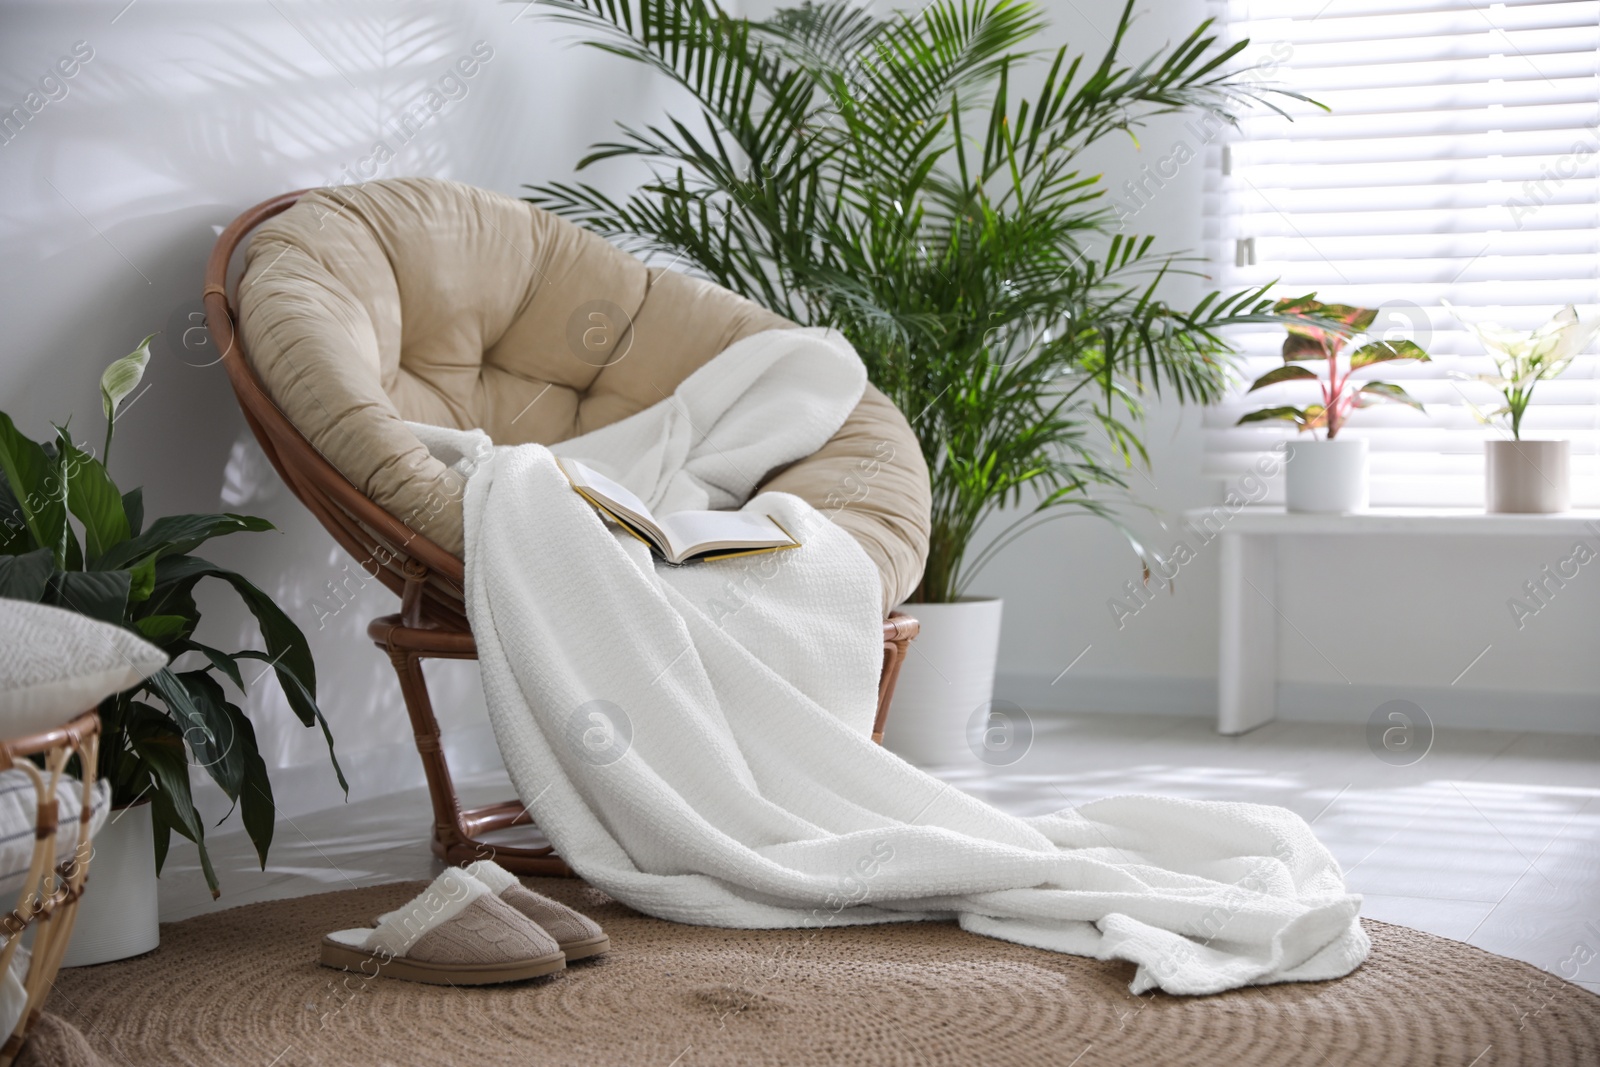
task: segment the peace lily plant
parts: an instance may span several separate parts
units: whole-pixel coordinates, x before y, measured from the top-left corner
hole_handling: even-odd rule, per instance
[[[142,489],[120,490],[106,468],[119,407],[141,380],[150,356],[148,336],[135,351],[109,365],[100,382],[106,431],[100,458],[78,444],[64,425],[43,442],[22,435],[8,415],[0,411],[0,597],[54,605],[132,631],[167,654],[172,663],[136,686],[104,700],[97,709],[102,722],[98,776],[110,784],[115,808],[147,803],[154,846],[152,881],[165,859],[173,831],[195,843],[204,877],[215,897],[220,887],[205,841],[205,822],[192,800],[190,768],[201,767],[235,806],[264,869],[273,835],[276,805],[252,723],[227,687],[242,696],[247,686],[242,668],[257,661],[275,673],[292,711],[306,727],[321,727],[333,759],[333,739],[316,700],[316,672],[307,638],[271,598],[242,576],[193,554],[200,545],[217,536],[274,529],[265,519],[237,514],[170,515],[145,524]],[[228,585],[254,617],[265,648],[228,651],[200,642],[195,635],[202,617],[194,589],[206,580]],[[110,887],[97,884],[85,902],[106,897]],[[342,788],[346,784],[335,758],[332,766]]]
[[[1543,513],[1566,511],[1570,500],[1570,443],[1564,440],[1532,441],[1522,438],[1523,421],[1538,383],[1561,375],[1600,327],[1600,320],[1582,320],[1572,304],[1560,309],[1546,323],[1530,331],[1515,330],[1489,321],[1474,322],[1446,303],[1448,307],[1474,334],[1496,363],[1496,373],[1476,375],[1476,380],[1493,386],[1500,394],[1501,404],[1487,413],[1472,404],[1473,413],[1485,423],[1500,419],[1509,427],[1510,439],[1485,441],[1486,503],[1490,512]]]
[[[1600,326],[1600,319],[1582,321],[1573,305],[1567,305],[1552,316],[1546,323],[1531,331],[1514,330],[1492,322],[1474,322],[1457,313],[1457,317],[1471,330],[1496,363],[1496,373],[1476,375],[1476,380],[1489,384],[1499,391],[1502,401],[1499,407],[1486,413],[1473,406],[1474,413],[1486,422],[1499,418],[1507,418],[1512,440],[1521,440],[1522,421],[1538,383],[1562,374]],[[1446,307],[1456,314],[1457,309],[1444,301]]]

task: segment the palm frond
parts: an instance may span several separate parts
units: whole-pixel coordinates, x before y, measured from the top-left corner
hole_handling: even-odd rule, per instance
[[[1284,320],[1261,289],[1207,296],[1190,309],[1174,306],[1164,296],[1171,277],[1198,272],[1193,262],[1119,231],[1099,178],[1077,163],[1084,148],[1114,134],[1132,135],[1164,113],[1202,111],[1234,123],[1242,109],[1294,98],[1230,68],[1245,43],[1222,47],[1209,23],[1136,63],[1122,57],[1135,6],[1124,6],[1110,45],[1096,61],[1064,48],[1044,57],[1029,49],[1044,21],[1030,0],[935,0],[922,10],[875,16],[845,0],[804,3],[759,21],[732,16],[714,0],[539,0],[548,17],[584,31],[583,43],[658,70],[690,94],[699,114],[633,129],[591,149],[579,169],[617,158],[639,159],[657,176],[622,200],[581,182],[532,186],[530,200],[643,254],[663,254],[797,322],[839,328],[860,351],[872,379],[911,419],[933,478],[933,541],[919,599],[949,600],[1012,538],[1060,514],[1090,514],[1113,519],[1130,492],[1126,471],[1149,460],[1138,434],[1145,401],[1154,395],[1207,404],[1227,385],[1230,326]],[[1012,89],[1026,70],[1048,60],[1039,92],[1025,99]],[[1019,516],[980,549],[978,531],[1005,508]]]

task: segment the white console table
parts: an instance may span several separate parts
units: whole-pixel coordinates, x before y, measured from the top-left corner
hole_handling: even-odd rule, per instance
[[[1216,534],[1220,528],[1221,566],[1220,650],[1218,688],[1218,731],[1223,734],[1242,734],[1276,717],[1278,606],[1276,602],[1277,540],[1285,536],[1407,534],[1440,536],[1485,535],[1600,537],[1600,511],[1576,511],[1555,515],[1488,514],[1470,509],[1377,509],[1351,514],[1291,514],[1280,508],[1250,506],[1232,513],[1222,506],[1186,512],[1190,524]]]

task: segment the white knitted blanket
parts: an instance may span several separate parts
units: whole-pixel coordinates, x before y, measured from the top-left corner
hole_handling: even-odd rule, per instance
[[[569,486],[543,446],[490,449],[485,437],[417,428],[441,457],[480,455],[465,492],[467,598],[491,719],[510,777],[541,828],[580,876],[638,911],[679,922],[728,927],[801,927],[954,918],[969,931],[1058,951],[1135,962],[1134,989],[1198,995],[1255,983],[1337,978],[1363,961],[1369,947],[1338,865],[1299,816],[1278,807],[1134,796],[1111,798],[1030,820],[1012,817],[914,768],[870,740],[881,651],[880,584],[872,563],[850,537],[795,497],[766,493],[744,505],[773,515],[804,543],[800,550],[675,568],[654,562],[642,543],[606,524]],[[556,449],[603,470],[661,509],[738,506],[770,469],[813,452],[842,424],[863,389],[859,359],[836,334],[775,330],[738,343],[685,381],[670,400]]]

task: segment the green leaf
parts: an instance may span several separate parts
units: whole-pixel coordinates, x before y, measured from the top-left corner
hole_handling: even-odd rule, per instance
[[[156,589],[151,601],[159,605],[170,595],[187,592],[202,577],[216,577],[231,584],[256,620],[266,646],[265,652],[247,651],[236,654],[236,658],[255,658],[271,664],[293,711],[305,726],[319,725],[323,732],[337,779],[347,794],[348,787],[336,757],[331,729],[315,700],[316,685],[315,664],[306,637],[274,601],[243,577],[198,557],[180,556],[161,559],[157,565]]]
[[[207,724],[204,716],[184,682],[168,667],[164,667],[145,679],[141,686],[159,697],[165,704],[169,714],[175,721],[181,737],[187,740],[192,728],[207,729]]]
[[[1423,404],[1412,397],[1399,385],[1382,382],[1369,382],[1362,385],[1358,393],[1363,398],[1367,397],[1404,404],[1420,411],[1424,410]]]
[[[109,547],[127,540],[131,533],[121,494],[100,462],[74,446],[65,432],[61,430],[57,442],[62,472],[68,488],[67,501],[72,514],[84,525],[84,556],[91,567]]]
[[[275,529],[266,519],[233,514],[190,514],[164,517],[155,521],[148,529],[111,549],[97,561],[97,568],[108,569],[123,567],[154,553],[158,559],[183,555],[209,539],[239,532],[258,532]]]
[[[268,851],[274,835],[276,813],[272,788],[265,764],[259,752],[253,725],[247,717],[239,714],[237,742],[243,755],[244,777],[240,803],[241,817],[246,830],[255,846],[262,869],[266,866]]]
[[[213,647],[188,639],[173,643],[167,650],[175,657],[185,651],[192,651],[200,654],[207,658],[215,669],[221,670],[241,693],[244,692],[245,686],[237,663],[234,657]]]
[[[142,530],[144,507],[142,492],[142,487],[137,487],[123,494],[123,505],[130,529],[130,536],[137,536]]]
[[[131,586],[131,576],[127,570],[113,571],[56,571],[51,580],[44,602],[74,611],[91,618],[121,626],[125,619]]]
[[[131,605],[146,601],[153,591],[156,571],[156,557],[152,554],[129,568],[130,586],[128,600]]]
[[[0,471],[0,555],[14,555],[29,552],[39,546],[32,536],[20,505],[11,491],[8,479]]]
[[[61,538],[58,545],[58,556],[62,560],[61,569],[68,571],[82,571],[84,567],[83,556],[72,523],[64,520],[61,526]]]
[[[1301,297],[1280,299],[1272,307],[1279,314],[1302,317],[1302,321],[1286,322],[1287,335],[1282,348],[1282,358],[1286,361],[1303,361],[1328,358],[1330,353],[1337,355],[1349,336],[1367,330],[1376,318],[1377,310],[1337,304],[1324,304],[1316,300],[1314,293]]]
[[[304,725],[318,724],[322,730],[336,777],[344,793],[348,796],[348,785],[336,757],[331,729],[314,698],[314,694],[290,671],[280,662],[273,664],[277,677],[291,706]],[[267,657],[263,654],[251,651],[238,654],[243,658],[254,658],[266,661]]]
[[[58,567],[66,562],[61,546],[66,525],[65,486],[61,484],[55,463],[42,446],[21,434],[6,414],[0,411],[0,469],[9,484],[12,496],[35,543],[51,549]]]
[[[139,384],[150,358],[150,343],[155,334],[146,337],[133,352],[112,362],[103,372],[100,385],[104,415],[108,422],[114,421],[118,406]]]
[[[1430,357],[1420,347],[1410,340],[1398,340],[1394,341],[1380,340],[1365,345],[1355,351],[1351,357],[1351,370],[1386,361],[1408,359],[1420,361],[1430,361]]]
[[[0,597],[37,603],[44,599],[50,578],[55,571],[52,553],[45,547],[22,555],[0,557]]]
[[[152,818],[152,826],[155,861],[155,867],[158,877],[162,870],[170,847],[171,825],[167,818]]]
[[[1351,333],[1358,333],[1369,328],[1376,317],[1377,309],[1360,308],[1346,305],[1330,304],[1323,305],[1317,313],[1320,317],[1329,318],[1342,323],[1349,327]]]
[[[1328,354],[1323,339],[1325,335],[1324,331],[1291,325],[1282,347],[1282,358],[1286,361],[1301,361],[1326,359]]]
[[[157,561],[157,600],[164,591],[175,588],[190,589],[200,578],[213,577],[231,584],[256,620],[267,646],[267,655],[274,664],[290,671],[314,694],[316,681],[314,660],[304,635],[275,602],[241,575],[195,556],[169,556]],[[305,725],[311,725],[311,719],[305,719]]]
[[[198,626],[200,618],[200,610],[192,594],[192,587],[162,587],[158,585],[147,600],[139,606],[138,615],[158,614],[179,615],[191,621],[194,626]],[[192,637],[192,633],[182,635],[186,638]]]
[[[1272,309],[1275,313],[1289,315],[1315,315],[1322,309],[1323,305],[1315,299],[1315,292],[1299,297],[1280,298],[1273,304]]]
[[[175,830],[196,844],[204,875],[214,899],[220,895],[219,883],[204,842],[204,826],[193,805],[185,747],[181,736],[130,733],[130,743],[149,770],[154,787],[151,792],[153,821],[165,831]]]
[[[150,615],[136,619],[134,624],[139,633],[154,643],[163,644],[171,638],[181,635],[189,625],[189,620],[181,615]]]
[[[245,753],[241,744],[239,722],[246,719],[240,709],[228,702],[220,685],[204,670],[183,673],[176,676],[186,689],[202,720],[202,725],[184,730],[184,737],[190,748],[194,763],[204,769],[231,800],[239,801],[245,778]]]
[[[1263,375],[1255,381],[1247,392],[1251,392],[1286,381],[1295,380],[1318,380],[1317,374],[1308,368],[1292,365],[1275,368]]]
[[[1279,406],[1259,410],[1245,414],[1237,421],[1236,425],[1244,425],[1250,423],[1275,420],[1282,420],[1302,424],[1307,420],[1307,414],[1300,408],[1292,406]]]

